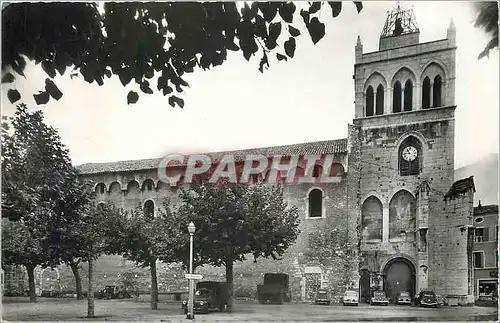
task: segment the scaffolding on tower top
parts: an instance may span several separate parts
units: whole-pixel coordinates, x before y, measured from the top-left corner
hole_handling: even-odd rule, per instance
[[[381,34],[381,38],[397,36],[413,33],[418,33],[419,30],[415,16],[412,8],[408,9],[402,9],[398,1],[397,6],[393,9],[388,12],[387,18]]]

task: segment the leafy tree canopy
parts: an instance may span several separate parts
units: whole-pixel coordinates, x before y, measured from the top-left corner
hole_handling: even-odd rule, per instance
[[[299,10],[294,2],[254,2],[239,9],[235,2],[110,2],[104,4],[102,14],[96,3],[10,3],[2,11],[2,82],[11,83],[16,77],[6,70],[10,68],[17,74],[23,76],[26,65],[25,57],[41,66],[48,76],[44,90],[33,96],[37,104],[46,104],[51,97],[58,101],[63,95],[52,80],[58,73],[63,75],[68,67],[72,68],[71,76],[81,75],[86,82],[101,85],[113,75],[118,76],[124,87],[134,80],[142,93],[152,94],[154,90],[150,80],[157,74],[157,90],[168,96],[169,105],[183,107],[184,101],[175,95],[184,91],[188,84],[184,79],[185,74],[200,68],[204,70],[223,64],[227,58],[228,51],[241,51],[246,60],[257,54],[261,56],[259,71],[270,65],[268,55],[274,52],[279,61],[294,57],[297,37],[301,34],[294,18]],[[303,2],[304,9],[300,9],[300,16],[314,45],[325,36],[325,24],[319,20],[320,9],[327,7],[332,17],[337,17],[342,9],[342,2]],[[21,97],[18,91],[13,88],[8,91],[8,97],[11,102],[19,101]],[[130,104],[137,102],[139,95],[136,91],[129,91],[126,101]],[[358,12],[362,10],[362,2],[354,2]],[[280,34],[285,41],[279,43]]]
[[[499,30],[498,21],[498,2],[494,1],[490,1],[486,2],[475,2],[474,5],[476,8],[477,13],[474,26],[483,29],[488,35],[490,39],[484,50],[479,54],[479,59],[489,55],[490,50],[498,48],[498,28]]]
[[[177,211],[173,213],[180,232],[185,233],[179,236],[185,243],[178,243],[178,251],[182,262],[187,266],[189,259],[189,235],[187,229],[188,223],[192,220],[196,227],[194,242],[197,265],[210,264],[214,266],[232,265],[234,261],[244,261],[247,254],[252,254],[255,260],[259,257],[278,259],[295,241],[299,233],[298,226],[299,221],[297,208],[293,207],[289,208],[283,197],[283,187],[260,185],[250,186],[238,184],[222,183],[214,184],[204,180],[195,180],[188,189],[183,189],[180,194],[181,203]]]

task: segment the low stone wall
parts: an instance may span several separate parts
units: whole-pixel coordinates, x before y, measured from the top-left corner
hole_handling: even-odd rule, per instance
[[[158,301],[161,302],[180,302],[183,300],[188,298],[188,292],[162,292],[158,294]],[[132,297],[134,297],[134,301],[139,302],[149,302],[151,299],[151,294],[148,292],[143,292],[136,294]]]

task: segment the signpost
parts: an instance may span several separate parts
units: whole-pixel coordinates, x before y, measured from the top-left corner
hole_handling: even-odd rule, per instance
[[[187,279],[200,280],[204,277],[200,274],[185,274],[185,278]]]

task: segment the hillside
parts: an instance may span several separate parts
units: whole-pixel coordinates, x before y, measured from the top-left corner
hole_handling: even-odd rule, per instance
[[[474,176],[474,180],[476,189],[474,205],[476,206],[480,200],[482,205],[493,204],[498,204],[498,169],[499,165],[498,162],[499,154],[490,154],[476,162],[462,167],[455,170],[454,178],[457,180],[470,176]]]

